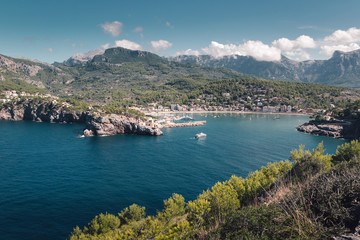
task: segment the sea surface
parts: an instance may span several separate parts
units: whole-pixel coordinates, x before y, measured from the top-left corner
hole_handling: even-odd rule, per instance
[[[244,177],[270,162],[288,159],[291,150],[296,149],[303,143],[307,149],[314,149],[322,140],[328,153],[335,153],[337,145],[344,144],[344,140],[309,135],[295,131],[295,127],[307,121],[308,117],[302,116],[251,114],[195,114],[191,116],[196,120],[206,120],[207,124],[203,126],[183,128],[163,129],[164,135],[156,137],[124,135],[104,137],[76,138],[83,126],[76,124],[57,124],[22,121],[0,121],[0,239],[19,240],[50,240],[67,238],[76,224],[83,228],[95,215],[106,212],[116,214],[133,202],[146,207],[147,214],[155,214],[157,209],[162,209],[163,200],[168,198],[174,193],[182,194],[187,201],[195,199],[198,194],[214,185],[218,181],[224,181],[235,175]],[[194,138],[195,134],[205,132],[208,137],[198,140]]]

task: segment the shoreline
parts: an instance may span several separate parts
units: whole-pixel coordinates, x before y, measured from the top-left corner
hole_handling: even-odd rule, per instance
[[[258,114],[277,115],[286,115],[305,116],[310,116],[313,114],[305,113],[295,113],[279,112],[273,113],[275,112],[262,112],[242,111],[207,111],[204,110],[200,111],[169,111],[149,112],[143,112],[143,113],[148,115],[152,115],[156,116],[157,115],[176,114],[213,114],[211,113],[218,114],[227,114],[231,113],[238,114]]]

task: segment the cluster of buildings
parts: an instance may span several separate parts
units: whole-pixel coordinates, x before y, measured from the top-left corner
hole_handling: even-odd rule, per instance
[[[20,93],[14,90],[10,90],[6,91],[2,91],[0,95],[0,103],[4,103],[13,101],[14,100],[19,100],[21,96],[22,97],[35,97],[48,98],[59,99],[57,98],[59,97],[48,94],[44,94],[36,93],[32,94],[24,92],[25,91],[20,92]]]
[[[191,101],[188,105],[172,104],[169,106],[163,106],[158,103],[149,103],[147,107],[139,108],[136,109],[140,111],[151,112],[159,112],[182,111],[244,111],[276,113],[280,112],[285,113],[306,113],[307,110],[301,109],[297,106],[293,106],[288,104],[285,104],[282,98],[276,97],[271,98],[267,100],[264,96],[256,96],[256,95],[252,97],[248,96],[242,99],[234,100],[228,102],[222,105],[216,104],[216,97],[210,94],[208,95],[202,94],[196,99]],[[223,97],[227,99],[231,98],[231,93],[223,93]],[[302,101],[301,97],[294,100],[297,102],[301,102]]]

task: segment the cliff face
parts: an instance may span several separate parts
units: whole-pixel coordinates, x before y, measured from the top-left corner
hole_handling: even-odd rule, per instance
[[[6,107],[0,108],[0,120],[29,120],[42,122],[51,122],[74,123],[84,123],[86,119],[86,116],[90,113],[86,112],[69,111],[65,105],[55,103],[54,101],[40,101],[26,100],[18,104],[5,108]]]
[[[103,117],[98,117],[93,115],[89,112],[79,111],[71,111],[64,105],[56,103],[53,101],[40,101],[26,100],[21,103],[10,107],[0,107],[0,120],[29,120],[43,122],[74,123],[85,123],[84,136],[106,136],[120,134],[131,134],[142,135],[157,136],[163,134],[159,128],[152,128],[138,124],[122,116],[114,115]]]
[[[122,134],[130,134],[143,135],[158,136],[163,134],[159,128],[154,128],[143,126],[138,124],[114,115],[104,117],[88,116],[86,120],[86,125],[84,131],[84,136],[104,136]]]
[[[360,119],[354,119],[350,120],[344,120],[324,121],[326,120],[318,121],[312,121],[305,123],[295,128],[299,131],[315,135],[331,137],[338,138],[343,138],[351,140],[356,139],[360,137]]]

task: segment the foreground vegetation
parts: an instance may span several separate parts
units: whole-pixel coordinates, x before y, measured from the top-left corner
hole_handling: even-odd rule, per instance
[[[271,163],[257,171],[250,173],[247,178],[233,176],[227,181],[215,184],[212,188],[205,191],[192,201],[186,202],[180,194],[174,194],[164,202],[164,208],[155,216],[146,216],[144,207],[134,204],[124,209],[117,215],[107,214],[101,214],[97,216],[83,229],[76,227],[69,238],[70,240],[85,239],[329,239],[334,236],[353,231],[360,218],[360,143],[356,140],[338,147],[336,154],[332,155],[325,154],[322,143],[312,151],[305,150],[303,146],[291,153],[289,160],[276,163]]]

